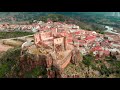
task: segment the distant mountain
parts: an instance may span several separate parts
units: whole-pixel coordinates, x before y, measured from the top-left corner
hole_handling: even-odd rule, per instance
[[[19,16],[17,15],[22,16],[23,16],[23,15],[28,17],[32,17],[35,16],[33,17],[41,15],[39,16],[43,15],[54,14],[60,14],[70,16],[74,15],[72,16],[78,15],[76,16],[81,15],[104,15],[102,16],[107,15],[112,13],[110,12],[0,12],[0,17],[13,16]]]
[[[4,22],[4,21],[6,22],[11,21],[6,17],[10,17],[10,16],[18,19],[15,20],[18,21],[28,21],[36,19],[42,16],[48,16],[50,14],[60,14],[74,19],[81,22],[81,23],[85,23],[85,26],[84,26],[86,29],[87,25],[93,25],[97,27],[103,27],[100,25],[108,25],[120,28],[120,26],[119,17],[112,17],[112,18],[108,16],[111,16],[113,12],[0,12],[0,18],[7,18],[3,21],[0,22]]]

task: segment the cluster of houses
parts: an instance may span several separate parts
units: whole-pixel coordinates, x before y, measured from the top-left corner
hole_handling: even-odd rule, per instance
[[[27,32],[31,32],[31,29],[33,31],[39,28],[39,25],[35,23],[33,24],[29,24],[26,22],[20,22],[22,23],[15,24],[5,23],[1,23],[0,26],[0,31],[6,32],[5,31],[11,32],[16,31]]]
[[[31,29],[34,33],[34,44],[30,45],[27,49],[30,56],[34,55],[35,56],[31,58],[28,56],[29,57],[27,60],[32,60],[37,63],[32,63],[31,61],[30,61],[31,63],[27,65],[34,66],[35,66],[41,63],[41,65],[46,67],[47,71],[47,74],[49,78],[56,77],[55,75],[57,75],[57,77],[59,77],[61,76],[63,71],[67,65],[71,62],[73,64],[78,64],[78,61],[82,61],[83,59],[82,55],[86,55],[92,52],[96,59],[100,59],[110,55],[117,55],[118,61],[120,58],[120,37],[119,35],[109,34],[101,34],[97,33],[94,31],[90,31],[81,29],[80,27],[74,24],[68,24],[61,22],[52,22],[50,19],[47,23],[40,21],[36,23],[34,23],[35,27]],[[26,59],[24,57],[24,49],[23,52],[21,55],[22,58],[20,59],[26,61]],[[51,69],[54,65],[55,69]],[[46,52],[45,54],[42,52]],[[28,43],[30,44],[30,42]]]
[[[27,32],[31,32],[31,29],[34,27],[31,25],[22,25],[12,24],[7,23],[3,24],[0,24],[0,31],[6,31],[11,32],[16,31],[20,31],[23,32],[21,31],[25,32],[23,31]]]
[[[101,57],[106,55],[107,57],[110,53],[111,52],[115,52],[120,53],[120,35],[118,34],[101,34],[97,33],[94,31],[90,31],[81,29],[80,27],[74,24],[67,24],[63,22],[53,22],[50,20],[49,19],[47,23],[46,23],[42,21],[38,21],[32,24],[10,24],[8,23],[0,24],[0,31],[20,31],[31,32],[31,31],[35,33],[34,35],[35,37],[35,44],[38,45],[40,41],[44,42],[44,45],[52,46],[54,41],[54,38],[57,37],[65,37],[66,40],[65,45],[70,44],[68,45],[72,47],[68,47],[66,48],[70,48],[70,49],[75,47],[79,49],[83,55],[85,55],[91,52],[93,52],[94,55],[97,56]],[[106,28],[108,28],[107,26]]]
[[[44,42],[44,45],[52,46],[52,45],[54,41],[54,37],[65,37],[66,39],[65,45],[70,44],[68,45],[72,47],[67,47],[67,48],[71,49],[75,47],[84,55],[89,54],[87,53],[93,52],[93,54],[97,57],[107,56],[111,54],[109,53],[120,53],[120,44],[119,39],[120,41],[120,36],[118,35],[105,35],[97,33],[94,31],[82,30],[79,26],[72,24],[68,24],[59,22],[55,22],[49,21],[46,23],[45,23],[41,21],[39,23],[38,29],[36,30],[37,34],[36,32],[34,36],[35,38],[35,44],[38,45],[39,45],[41,41]],[[116,36],[116,40],[115,38]]]
[[[120,36],[119,34],[115,35],[114,34],[110,35],[104,35],[97,33],[94,31],[83,30],[78,26],[73,24],[69,24],[58,22],[53,22],[49,20],[47,23],[40,21],[36,23],[30,24],[32,25],[26,24],[28,25],[12,24],[7,23],[3,24],[0,24],[0,31],[20,31],[31,32],[31,31],[36,33],[35,36],[36,39],[37,37],[36,45],[41,39],[38,37],[41,36],[41,38],[46,39],[46,44],[49,43],[50,40],[52,41],[54,37],[52,36],[61,36],[66,37],[67,41],[66,43],[78,48],[84,56],[85,55],[89,53],[89,52],[93,52],[95,56],[99,54],[100,56],[104,55],[108,55],[111,52],[119,52],[120,54],[119,45],[120,47],[119,39],[120,41]],[[51,39],[49,40],[50,37]]]

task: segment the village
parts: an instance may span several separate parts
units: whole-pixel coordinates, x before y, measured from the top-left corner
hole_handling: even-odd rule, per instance
[[[53,45],[53,39],[54,41],[55,37],[65,37],[66,39],[65,47],[67,44],[71,46],[70,49],[74,48],[75,47],[80,50],[83,55],[85,55],[91,52],[96,56],[96,55],[100,55],[98,56],[100,57],[104,55],[108,56],[111,53],[109,52],[114,53],[116,53],[114,52],[120,53],[120,37],[119,35],[109,34],[101,34],[97,33],[94,31],[82,30],[79,26],[72,24],[68,24],[59,22],[55,22],[49,21],[46,23],[45,23],[41,21],[37,24],[39,25],[36,28],[36,32],[38,32],[34,34],[35,42],[36,46],[37,44],[38,46],[40,41],[44,42],[44,44],[50,46],[52,43]]]
[[[0,21],[0,72],[0,77],[31,78],[109,78],[120,77],[120,34],[118,26],[117,28],[118,23],[114,21],[117,25],[111,25],[114,24],[112,21],[104,21],[103,17],[97,18],[98,17],[90,18],[81,15],[80,18],[57,15],[52,15],[40,16],[35,16],[35,19],[32,15],[34,14],[29,14],[24,15],[24,13],[16,14],[11,15],[1,14]],[[113,18],[109,20],[115,20]],[[95,24],[94,20],[97,22]]]
[[[119,61],[120,59],[120,37],[119,35],[109,34],[101,34],[97,33],[94,31],[90,31],[81,29],[79,26],[72,24],[68,24],[60,22],[53,22],[50,20],[49,19],[47,23],[40,21],[36,23],[36,27],[31,30],[35,33],[34,36],[34,40],[29,41],[27,41],[29,44],[27,48],[22,45],[21,57],[22,67],[23,68],[24,68],[23,61],[26,60],[27,60],[29,65],[34,66],[38,65],[42,65],[46,67],[48,75],[49,78],[60,77],[61,77],[62,73],[67,66],[70,62],[73,64],[77,64],[78,62],[83,60],[83,56],[92,53],[94,54],[96,60],[100,60],[103,59],[108,56],[112,55],[116,57],[117,61]],[[26,52],[30,54],[31,55],[26,58],[28,59],[25,59],[25,54]],[[53,70],[52,66],[53,67],[57,68]],[[36,61],[31,62],[32,59]]]
[[[5,24],[0,24],[0,31],[2,32],[6,32],[4,31],[8,32],[19,31],[27,32],[31,32],[31,30],[33,26],[34,25],[21,25],[15,24],[3,23]]]
[[[33,36],[33,38],[30,38],[26,39],[26,37],[19,37],[19,39],[24,39],[25,42],[24,43],[20,43],[21,47],[21,56],[20,60],[21,70],[26,71],[27,69],[25,68],[27,63],[30,66],[27,67],[29,67],[28,71],[35,67],[36,66],[43,66],[46,68],[47,72],[48,78],[52,78],[57,77],[57,78],[62,77],[62,72],[63,74],[64,70],[68,65],[70,63],[77,65],[79,63],[77,62],[82,62],[84,56],[92,53],[92,54],[95,58],[95,60],[104,60],[106,57],[111,56],[115,56],[116,60],[119,61],[120,61],[120,35],[108,32],[110,33],[101,34],[94,31],[84,30],[82,29],[78,26],[74,24],[67,24],[63,22],[54,22],[50,20],[49,19],[46,23],[42,21],[35,21],[31,24],[10,24],[8,23],[0,24],[0,31],[3,32],[14,32],[18,31],[25,32],[33,32],[34,34],[29,36]],[[10,46],[7,48],[11,48]],[[27,53],[27,57],[26,59],[26,55]]]

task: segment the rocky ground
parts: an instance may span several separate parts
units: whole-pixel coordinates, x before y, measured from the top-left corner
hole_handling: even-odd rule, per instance
[[[0,52],[4,52],[11,48],[14,48],[16,46],[21,46],[22,43],[26,41],[26,40],[33,39],[33,37],[32,36],[34,35],[29,35],[27,36],[20,37],[12,38],[4,39],[0,39]]]
[[[73,64],[68,65],[68,66],[65,70],[62,76],[64,77],[62,78],[66,78],[66,75],[69,79],[69,77],[72,78],[76,76],[78,78],[99,78],[100,76],[100,72],[91,68],[90,66],[88,70],[88,66],[87,68],[81,61],[79,64],[80,65],[71,65]]]
[[[83,62],[79,62],[79,63],[78,65],[74,65],[70,63],[65,69],[62,75],[63,78],[119,78],[120,76],[120,69],[119,71],[120,67],[120,62],[112,61],[93,61],[92,61],[90,66],[89,64],[89,67],[85,64]]]
[[[119,61],[115,61],[111,59],[109,60],[94,60],[94,58],[89,58],[89,60],[88,60],[84,58],[83,57],[83,61],[78,61],[80,62],[76,65],[75,65],[71,63],[67,66],[62,74],[62,78],[119,78],[120,76],[120,63]],[[0,59],[4,59],[4,61],[2,61],[2,65],[0,62],[0,77],[4,78],[5,77],[15,77],[20,78],[20,74],[22,73],[25,75],[22,77],[29,78],[27,77],[32,78],[39,78],[39,76],[43,77],[43,74],[45,77],[46,73],[46,70],[43,68],[39,66],[38,68],[38,66],[33,69],[30,71],[24,72],[26,73],[22,72],[18,72],[20,71],[19,65],[20,55],[20,47],[18,48],[16,48],[8,50],[6,53],[3,53],[3,57],[1,58],[0,56]],[[26,64],[26,61],[24,64],[29,66],[30,67],[32,67],[32,65],[28,64]],[[25,69],[26,70],[29,67],[26,67]]]
[[[78,61],[80,62],[76,65],[70,63],[65,69],[63,73],[62,72],[62,77],[65,78],[119,78],[120,76],[120,62],[118,61],[114,61],[113,58],[109,57],[109,61],[108,59],[104,60],[106,59],[100,60],[95,60],[93,56],[91,56],[88,58],[83,58],[83,61]],[[4,68],[0,70],[0,73],[3,73],[3,74],[0,75],[0,78],[2,75],[2,77],[6,76],[5,77],[19,77],[19,74],[18,76],[16,75],[21,73],[17,72],[20,70],[18,68],[18,71],[13,71],[15,70],[20,66],[17,66],[16,62],[18,63],[20,57],[19,58],[20,54],[20,48],[16,49],[15,50],[13,46],[5,45],[3,44],[3,40],[0,40],[0,60],[2,55],[4,56],[5,62],[4,61],[2,66],[0,63],[0,68]],[[45,69],[43,69],[40,67],[36,67],[36,68],[30,71],[31,72],[26,72],[24,77],[32,77],[30,78],[38,77],[43,73],[45,76]],[[20,37],[19,39],[24,41],[30,39],[34,39],[31,36],[29,37]],[[4,72],[7,73],[8,73],[8,75],[4,75]],[[17,49],[19,51],[17,55],[16,54]],[[13,39],[17,42],[18,37],[17,39],[16,37],[16,39]],[[9,51],[5,54],[4,52],[8,51],[7,50]],[[13,64],[11,68],[10,65],[11,67],[11,63],[12,64]],[[11,71],[9,74],[8,72],[11,70]],[[11,50],[11,51],[9,50],[10,48]],[[15,67],[12,67],[14,66],[15,64]],[[14,70],[11,69],[14,68]],[[13,55],[12,57],[10,56]],[[9,60],[11,61],[6,61]],[[8,71],[5,70],[7,69]],[[85,56],[87,57],[89,56]],[[14,64],[13,62],[14,60]],[[11,49],[12,48],[14,49]],[[6,67],[3,67],[4,66]],[[10,76],[9,75],[10,73]]]
[[[13,48],[13,47],[8,45],[4,45],[2,42],[2,40],[0,40],[0,52],[4,52],[11,48]]]

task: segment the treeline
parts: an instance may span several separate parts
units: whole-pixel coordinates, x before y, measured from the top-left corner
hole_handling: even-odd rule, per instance
[[[57,21],[63,22],[69,19],[67,18],[69,17],[63,16],[65,15],[55,14],[47,14],[49,15],[37,17],[36,20],[40,20],[46,22],[47,22],[48,19],[52,20],[54,22],[59,22]]]
[[[80,16],[76,16],[78,17],[76,19],[75,14],[73,17],[69,16],[67,16],[60,14],[49,14],[47,15],[41,16],[34,18],[34,20],[42,21],[47,22],[48,19],[52,20],[54,22],[64,22],[68,24],[75,24],[79,26],[80,26],[81,29],[89,30],[93,31],[92,30],[99,32],[104,29],[103,28],[103,27],[100,26],[96,24],[94,24],[90,22],[85,22],[85,21],[83,18],[82,20]],[[29,21],[31,22],[30,23],[34,22],[33,21],[33,19]]]
[[[17,31],[15,32],[0,32],[0,39],[4,39],[11,38],[20,37],[28,35],[32,35],[34,33],[30,32],[23,32]]]

